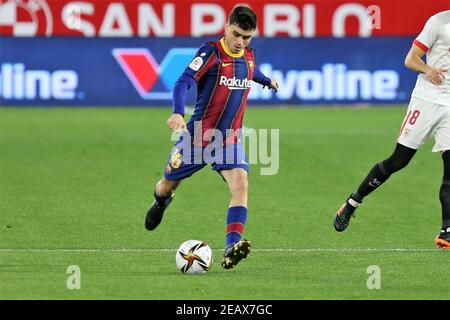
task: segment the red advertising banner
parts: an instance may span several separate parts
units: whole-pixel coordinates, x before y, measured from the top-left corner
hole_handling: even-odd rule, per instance
[[[450,9],[450,0],[354,0],[337,0],[263,1],[253,0],[232,2],[224,0],[208,1],[201,0],[193,1],[110,0],[88,1],[60,0],[0,0],[0,35],[22,37],[45,36],[119,37],[161,37],[188,36],[197,37],[223,34],[223,26],[231,9],[238,3],[244,3],[252,8],[258,16],[258,35],[266,37],[284,36],[293,37],[355,37],[390,36],[411,36],[419,33],[429,17],[438,12]]]

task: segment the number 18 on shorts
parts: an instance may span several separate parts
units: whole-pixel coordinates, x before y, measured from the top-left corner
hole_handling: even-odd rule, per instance
[[[441,105],[415,98],[412,98],[408,108],[406,116],[403,122],[398,140],[399,143],[410,148],[417,149],[428,141],[433,135],[435,139],[435,144],[432,151],[437,152],[450,149],[450,108],[446,106]]]

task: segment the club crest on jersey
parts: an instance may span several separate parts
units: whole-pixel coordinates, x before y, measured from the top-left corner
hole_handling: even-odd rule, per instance
[[[253,61],[248,61],[249,68],[252,70],[254,69],[254,65]]]
[[[228,77],[221,75],[219,85],[227,86],[230,90],[241,90],[250,89],[252,80],[248,80],[247,78],[241,79],[237,79],[236,77],[230,78],[226,78]]]

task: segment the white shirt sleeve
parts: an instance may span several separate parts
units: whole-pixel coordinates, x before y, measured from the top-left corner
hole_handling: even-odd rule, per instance
[[[430,17],[421,33],[418,36],[415,40],[414,43],[416,45],[426,52],[431,48],[438,37],[439,32],[440,28],[440,22],[436,15],[431,17]]]

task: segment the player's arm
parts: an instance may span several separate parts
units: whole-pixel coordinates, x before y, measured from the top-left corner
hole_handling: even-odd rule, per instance
[[[186,130],[186,124],[184,118],[184,111],[187,99],[189,89],[203,76],[214,63],[215,59],[213,48],[210,44],[204,44],[198,51],[195,57],[176,82],[173,91],[173,114],[168,118],[167,124],[170,129],[175,132],[182,130]]]
[[[254,81],[262,85],[263,85],[263,87],[267,86],[268,88],[274,90],[276,93],[278,90],[279,86],[277,80],[268,78],[257,68],[256,68],[253,75],[253,81]]]
[[[405,59],[405,66],[413,71],[425,74],[427,79],[431,82],[436,85],[442,84],[445,78],[444,74],[448,69],[438,66],[434,68],[426,64],[422,59],[423,55],[432,48],[439,36],[442,25],[441,21],[435,15],[429,18],[421,32],[414,41],[412,46]]]
[[[184,72],[179,78],[176,82],[174,87],[173,94],[173,114],[168,118],[167,124],[170,129],[175,132],[186,129],[186,124],[184,118],[184,111],[189,89],[196,82],[190,73]]]
[[[448,71],[448,69],[443,67],[434,68],[426,64],[422,59],[423,55],[426,53],[418,44],[413,44],[405,59],[405,66],[413,71],[421,73],[426,74],[428,80],[436,85],[442,84],[445,79],[444,73]]]

